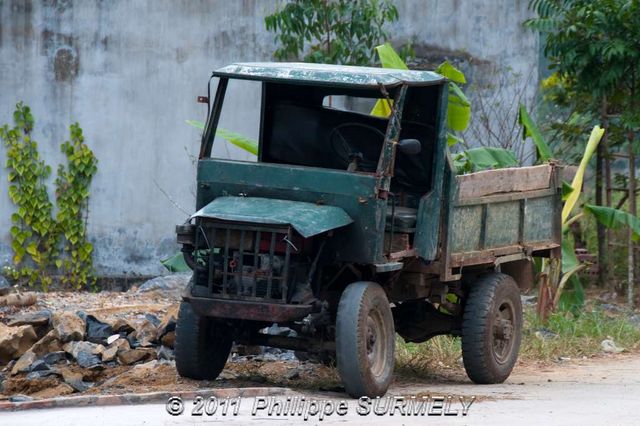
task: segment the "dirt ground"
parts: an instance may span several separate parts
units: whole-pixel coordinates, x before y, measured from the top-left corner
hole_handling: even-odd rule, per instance
[[[61,408],[51,408],[0,412],[0,423],[29,426],[42,424],[43,419],[55,418],[57,423],[66,425],[107,424],[111,426],[124,425],[162,425],[214,423],[243,425],[251,424],[285,425],[301,423],[314,425],[345,424],[387,425],[391,424],[416,425],[428,423],[439,424],[489,424],[493,426],[521,424],[570,425],[597,425],[602,424],[637,425],[635,409],[640,398],[640,353],[629,353],[542,366],[530,364],[519,365],[507,381],[498,385],[475,385],[455,375],[448,377],[436,376],[432,379],[413,380],[407,377],[395,381],[385,398],[450,396],[455,400],[462,397],[468,403],[475,397],[466,414],[462,416],[460,406],[452,406],[458,413],[450,416],[412,415],[395,412],[393,417],[389,412],[358,413],[359,401],[347,398],[343,393],[311,390],[293,386],[289,388],[228,389],[240,398],[238,413],[225,415],[218,410],[214,413],[197,416],[193,414],[193,396],[182,395],[185,410],[177,415],[168,414],[168,400],[131,405],[67,405]],[[254,414],[257,395],[280,400],[305,397],[307,401],[346,403],[348,407],[347,415],[338,415],[333,411],[322,419],[317,414],[304,421],[300,415],[270,415],[264,410]],[[204,398],[219,392],[211,388]],[[170,394],[179,395],[175,388]],[[251,391],[248,395],[242,391]]]
[[[171,392],[201,390],[216,388],[285,387],[300,391],[342,391],[336,369],[314,363],[297,361],[290,353],[284,354],[276,352],[257,355],[244,355],[234,354],[219,378],[214,381],[196,381],[179,377],[172,360],[154,360],[134,365],[106,365],[102,368],[84,369],[73,363],[57,367],[62,370],[81,375],[84,382],[91,383],[92,387],[82,392],[75,391],[64,385],[60,379],[51,376],[36,380],[28,380],[25,373],[10,375],[5,371],[5,379],[0,399],[18,395],[25,395],[34,399],[42,399],[68,395],[98,395],[155,392],[160,391]],[[54,311],[83,311],[107,322],[138,317],[151,313],[161,318],[178,299],[160,292],[138,293],[134,290],[129,292],[76,293],[68,292],[53,292],[38,295],[37,304],[26,307],[3,307],[0,311],[0,322],[7,322],[14,314],[47,309]],[[615,355],[603,355],[588,359],[575,359],[548,363],[519,361],[512,376],[523,383],[548,373],[550,381],[555,380],[575,368],[587,365],[597,369],[607,365],[610,360],[628,357],[640,357],[640,352]],[[395,375],[394,388],[418,393],[426,386],[445,386],[466,385],[470,383],[460,363],[434,368],[431,374],[412,375],[410,370]]]

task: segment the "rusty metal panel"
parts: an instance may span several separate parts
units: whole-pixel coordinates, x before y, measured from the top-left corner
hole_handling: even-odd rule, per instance
[[[197,313],[204,316],[224,318],[263,321],[272,322],[283,322],[302,319],[312,311],[312,305],[275,304],[256,301],[231,300],[227,299],[223,300],[189,296],[184,298],[189,301]]]

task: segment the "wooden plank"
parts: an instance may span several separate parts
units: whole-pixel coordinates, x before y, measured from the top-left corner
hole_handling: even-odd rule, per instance
[[[553,196],[557,194],[557,188],[546,188],[537,190],[517,192],[503,193],[463,199],[459,199],[455,205],[456,207],[463,206],[469,206],[485,204],[489,204],[526,199],[530,199]]]
[[[494,194],[517,192],[531,191],[549,188],[553,167],[547,164],[537,166],[499,169],[482,171],[465,175],[456,176],[459,188],[459,199],[462,200],[470,198],[476,198]]]
[[[532,252],[560,247],[558,243],[550,242],[536,242],[524,246],[520,245],[512,245],[479,251],[455,253],[451,254],[451,268],[466,266],[495,263],[499,257],[521,253],[529,255]]]

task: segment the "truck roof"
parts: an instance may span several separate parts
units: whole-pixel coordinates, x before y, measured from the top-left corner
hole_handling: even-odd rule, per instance
[[[284,82],[295,84],[359,87],[371,88],[379,86],[392,87],[405,84],[411,86],[420,86],[441,84],[446,81],[445,77],[430,71],[405,70],[382,68],[306,63],[297,63],[253,62],[251,63],[235,63],[218,69],[213,72],[212,76],[265,81]]]

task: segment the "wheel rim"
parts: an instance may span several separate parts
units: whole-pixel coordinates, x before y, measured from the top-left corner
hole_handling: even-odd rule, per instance
[[[367,355],[371,373],[376,377],[383,375],[386,365],[386,344],[387,338],[383,320],[379,312],[373,310],[368,313],[365,331],[365,339]]]
[[[501,364],[508,362],[515,343],[515,323],[516,321],[515,308],[510,301],[504,301],[495,308],[494,317],[494,321],[492,329],[492,349],[493,355],[496,361]]]

